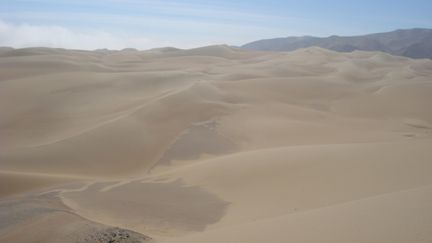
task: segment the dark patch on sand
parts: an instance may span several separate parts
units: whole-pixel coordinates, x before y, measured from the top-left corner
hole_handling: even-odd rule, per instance
[[[192,160],[199,159],[200,156],[204,154],[217,155],[221,155],[234,152],[238,146],[227,138],[221,135],[217,130],[217,123],[214,121],[210,121],[193,125],[177,138],[170,148],[166,151],[158,162],[158,164],[169,164],[173,160]]]
[[[167,183],[152,183],[135,181],[112,188],[106,191],[102,190],[104,186],[96,184],[90,187],[85,191],[65,193],[64,198],[77,205],[86,212],[90,212],[90,214],[101,215],[108,218],[115,219],[115,225],[128,225],[129,228],[143,226],[154,229],[173,229],[183,231],[203,231],[207,225],[213,224],[219,221],[223,216],[229,204],[216,196],[196,186],[187,186],[180,180]],[[86,215],[91,218],[91,215]]]
[[[405,120],[404,123],[409,126],[419,129],[431,129],[430,125],[426,122],[421,120],[413,119],[407,119],[409,120]]]
[[[46,214],[51,213],[58,211],[65,211],[66,209],[57,198],[54,197],[52,193],[49,194],[41,195],[40,196],[32,195],[22,197],[10,198],[4,199],[0,201],[0,232],[6,228],[23,222],[26,220]]]
[[[151,238],[132,231],[123,229],[110,227],[102,224],[90,221],[81,217],[65,206],[57,196],[58,191],[44,194],[29,194],[17,197],[4,199],[0,201],[0,242],[38,242],[83,243],[104,242],[119,243],[138,243],[145,242],[151,239]]]
[[[132,231],[122,229],[115,227],[111,228],[107,228],[99,231],[96,231],[86,236],[84,239],[76,241],[76,243],[139,243],[151,240],[151,238],[142,235]]]

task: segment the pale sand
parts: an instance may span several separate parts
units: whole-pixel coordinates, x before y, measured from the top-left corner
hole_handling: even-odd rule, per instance
[[[17,223],[8,216],[0,220],[0,239],[18,242],[31,242],[36,232],[46,232],[38,240],[48,242],[89,241],[91,229],[103,230],[109,225],[131,230],[150,236],[160,242],[432,242],[432,60],[415,60],[372,52],[337,53],[318,48],[309,48],[287,53],[250,52],[224,46],[212,46],[189,50],[166,48],[147,51],[93,52],[36,48],[0,52],[0,180],[1,214],[8,215],[8,200],[14,200],[29,212],[37,212],[38,216],[26,215],[21,218],[28,224]],[[18,196],[26,192],[33,196]]]

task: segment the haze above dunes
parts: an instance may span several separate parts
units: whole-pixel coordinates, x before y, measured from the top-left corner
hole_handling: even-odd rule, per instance
[[[188,50],[165,48],[143,51],[84,51],[42,48],[0,49],[0,197],[0,242],[93,242],[113,233],[127,235],[120,242],[146,241],[148,235],[156,242],[252,242],[432,242],[432,234],[432,67],[432,60],[398,57],[379,52],[362,52],[340,53],[316,47],[281,53],[250,51],[224,46],[211,46]]]

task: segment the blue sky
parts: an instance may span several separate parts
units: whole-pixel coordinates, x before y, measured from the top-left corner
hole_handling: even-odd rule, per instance
[[[105,48],[116,49],[131,47],[142,49],[165,46],[173,46],[185,48],[215,44],[239,45],[258,39],[300,35],[326,36],[331,35],[352,35],[388,31],[400,28],[411,28],[415,27],[432,28],[432,1],[422,0],[399,1],[381,0],[346,1],[336,0],[321,1],[301,0],[292,1],[270,0],[213,0],[68,0],[0,0],[0,46],[12,46],[16,47],[41,46],[87,49]]]

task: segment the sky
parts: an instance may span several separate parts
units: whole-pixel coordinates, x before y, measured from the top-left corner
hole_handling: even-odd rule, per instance
[[[355,35],[388,31],[409,28],[432,28],[432,0],[366,0],[360,1],[324,0],[320,1],[304,0],[145,0],[0,0],[0,46],[8,46],[19,48],[37,46],[89,50],[105,48],[112,49],[134,48],[147,49],[168,46],[187,48],[218,44],[241,45],[255,40],[279,37],[308,35],[317,36],[344,35]]]

